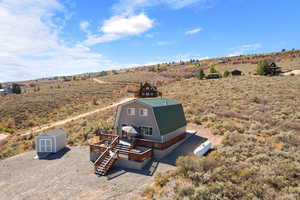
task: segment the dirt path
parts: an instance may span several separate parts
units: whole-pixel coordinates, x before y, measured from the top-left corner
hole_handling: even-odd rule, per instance
[[[202,137],[206,138],[210,141],[212,142],[214,147],[218,147],[221,143],[224,137],[225,136],[216,135],[212,134],[211,130],[208,128],[203,127],[205,126],[200,126],[196,124],[192,123],[191,123],[189,124],[188,125],[188,129],[195,130],[197,131],[197,135],[198,135]]]
[[[107,82],[94,78],[92,80],[100,84],[106,84]]]
[[[298,75],[300,75],[300,70],[295,70],[288,72],[284,73],[285,76]]]
[[[120,101],[109,106],[104,107],[99,109],[78,115],[79,116],[72,117],[59,121],[44,125],[43,126],[35,127],[25,133],[20,135],[21,136],[25,136],[39,132],[47,130],[47,129],[62,125],[72,121],[77,120],[102,111],[107,110],[111,108],[115,107],[123,103],[131,100],[135,98],[127,98]]]
[[[5,143],[8,137],[8,135],[2,134],[0,134],[0,147]]]

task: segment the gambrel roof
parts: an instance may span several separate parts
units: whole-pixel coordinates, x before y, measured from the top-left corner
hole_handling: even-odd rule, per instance
[[[183,109],[182,104],[176,101],[164,98],[142,98],[136,100],[137,102],[148,105],[148,106],[152,107],[157,123],[161,135],[164,135],[176,130],[186,125],[187,124]]]

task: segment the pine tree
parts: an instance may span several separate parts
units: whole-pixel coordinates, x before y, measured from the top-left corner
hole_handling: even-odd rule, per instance
[[[228,77],[230,74],[231,73],[227,70],[226,70],[223,75],[224,77]]]
[[[204,69],[201,69],[198,71],[197,78],[201,80],[205,78],[205,74],[203,70]]]
[[[12,86],[12,92],[16,94],[21,94],[21,87],[17,84],[13,83]]]

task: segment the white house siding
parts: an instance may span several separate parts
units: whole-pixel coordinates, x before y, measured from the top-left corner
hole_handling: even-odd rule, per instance
[[[121,135],[121,130],[122,124],[131,125],[138,127],[142,126],[151,127],[152,127],[152,136],[144,135],[143,136],[144,138],[154,140],[161,141],[161,137],[159,131],[154,114],[152,107],[148,106],[144,104],[133,101],[132,102],[126,103],[119,106],[118,105],[117,117],[115,125],[116,131],[117,129],[117,134]],[[140,108],[144,108],[148,109],[148,116],[140,116],[139,113],[139,109],[142,109]],[[130,116],[126,113],[128,108],[135,108],[136,112],[134,116]]]

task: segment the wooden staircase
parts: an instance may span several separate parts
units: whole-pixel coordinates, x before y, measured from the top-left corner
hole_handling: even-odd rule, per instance
[[[101,141],[101,136],[103,140],[108,139],[112,141],[109,146],[105,147],[101,147],[101,154],[94,163],[95,173],[96,174],[99,176],[103,176],[107,175],[107,174],[119,157],[119,151],[116,147],[118,144],[119,146],[119,136],[113,135],[100,135],[100,139]]]
[[[95,162],[94,164],[95,168],[95,174],[97,174],[99,176],[103,176],[107,175],[107,174],[117,160],[119,156],[119,152],[118,150],[112,151],[111,148],[107,148],[99,157]]]

